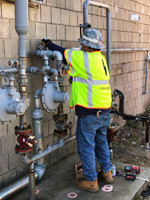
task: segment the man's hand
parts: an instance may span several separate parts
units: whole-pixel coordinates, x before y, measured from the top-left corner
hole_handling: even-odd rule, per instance
[[[64,65],[63,63],[60,68],[60,71],[59,72],[61,77],[64,77],[65,76]]]
[[[41,42],[42,45],[45,45],[45,47],[48,47],[49,44],[53,42],[49,39],[42,39]]]
[[[63,78],[66,74],[66,73],[69,69],[69,65],[62,64],[59,71],[60,74]]]

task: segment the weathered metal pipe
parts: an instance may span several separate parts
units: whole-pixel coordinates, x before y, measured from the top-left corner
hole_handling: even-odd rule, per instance
[[[28,19],[28,0],[15,0],[15,27],[17,34],[18,32],[19,40],[19,57],[26,57],[26,35],[28,31],[29,24]]]

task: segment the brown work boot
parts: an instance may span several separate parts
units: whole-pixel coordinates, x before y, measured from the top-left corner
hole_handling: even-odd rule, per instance
[[[93,181],[89,181],[84,178],[78,178],[76,181],[76,185],[79,189],[84,190],[91,192],[94,192],[92,193],[97,192],[99,191],[98,183],[97,180]]]
[[[111,170],[110,171],[103,173],[105,172],[100,171],[98,175],[98,177],[102,178],[106,183],[113,183],[113,179],[112,175]]]

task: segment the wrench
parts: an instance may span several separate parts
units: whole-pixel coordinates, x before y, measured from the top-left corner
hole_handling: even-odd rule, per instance
[[[141,180],[148,182],[150,182],[150,178],[148,179],[137,177],[136,178],[136,179]]]

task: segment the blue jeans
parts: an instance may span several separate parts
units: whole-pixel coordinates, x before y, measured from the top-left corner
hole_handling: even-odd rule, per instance
[[[77,123],[76,137],[77,145],[77,150],[82,162],[83,170],[83,175],[84,173],[86,179],[90,181],[94,181],[98,178],[97,177],[96,167],[95,160],[96,157],[98,161],[101,166],[102,171],[105,172],[109,171],[111,169],[110,156],[109,148],[107,140],[107,129],[109,125],[110,121],[110,116],[109,112],[104,114],[100,114],[100,116],[98,117],[91,115],[83,117],[79,117]]]

